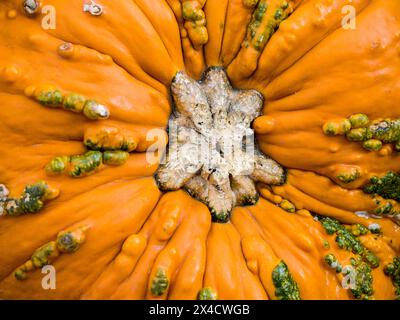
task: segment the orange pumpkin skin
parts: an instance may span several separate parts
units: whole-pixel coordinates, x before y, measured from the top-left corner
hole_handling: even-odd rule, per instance
[[[97,1],[104,9],[99,17],[82,11],[81,2],[42,0],[39,7],[54,6],[56,14],[56,29],[45,29],[41,24],[46,12],[27,17],[19,0],[9,0],[0,2],[0,99],[0,184],[5,184],[13,197],[18,197],[27,185],[43,180],[60,190],[60,195],[47,203],[40,212],[16,217],[0,216],[0,299],[196,299],[201,288],[210,288],[222,299],[279,299],[271,274],[281,260],[286,263],[303,299],[353,299],[351,292],[343,287],[341,277],[325,264],[324,257],[331,252],[341,261],[349,261],[354,254],[339,247],[333,235],[329,235],[311,213],[335,218],[345,224],[381,225],[381,236],[370,233],[359,236],[359,241],[380,260],[380,266],[372,270],[374,299],[395,299],[395,287],[383,268],[400,254],[400,229],[392,219],[356,216],[355,211],[373,211],[376,206],[372,198],[359,189],[370,177],[400,170],[399,154],[389,147],[377,152],[369,152],[339,136],[329,137],[323,134],[322,127],[328,120],[344,118],[356,113],[366,113],[371,119],[400,117],[396,102],[400,100],[400,3],[396,0],[353,0],[357,25],[355,30],[341,29],[342,9],[349,2],[344,0],[290,1],[294,12],[281,23],[261,51],[242,46],[254,9],[244,6],[242,0],[207,0],[202,8],[205,14],[208,40],[204,45],[196,45],[186,27],[181,8],[186,1],[171,0]],[[183,69],[196,81],[208,66],[224,66],[234,87],[245,89],[257,89],[265,98],[263,113],[253,124],[261,150],[288,169],[287,183],[281,186],[257,185],[261,198],[255,206],[234,208],[229,224],[213,223],[207,207],[183,191],[161,192],[153,178],[159,163],[149,163],[146,152],[155,141],[147,135],[154,130],[165,131],[171,111],[169,87],[176,73]],[[44,169],[52,158],[85,153],[84,139],[105,127],[135,141],[135,148],[123,166],[100,166],[93,175],[77,179],[64,175],[47,175]],[[23,282],[15,278],[14,271],[30,259],[35,250],[56,239],[59,232],[83,227],[87,227],[84,242],[77,252],[61,254],[51,262],[56,271],[56,290],[43,290],[41,270],[31,271]],[[110,119],[93,121],[77,113],[42,106],[33,98],[36,89],[49,85],[59,89],[63,94],[78,93],[108,106]],[[338,184],[334,177],[343,166],[360,168],[361,178],[351,185]],[[153,289],[160,269],[168,281],[156,296]],[[296,214],[288,213],[277,205],[287,199],[295,208]],[[166,133],[161,143],[167,143]]]

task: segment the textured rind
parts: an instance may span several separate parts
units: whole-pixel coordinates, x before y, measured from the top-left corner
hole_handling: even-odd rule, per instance
[[[253,182],[260,182],[271,185],[279,185],[285,182],[285,170],[277,162],[260,152],[254,140],[254,133],[250,126],[252,122],[260,113],[263,102],[263,96],[255,90],[239,90],[232,88],[224,68],[210,67],[204,73],[202,79],[198,82],[193,80],[183,72],[178,72],[172,81],[171,90],[175,108],[169,121],[169,141],[164,159],[156,173],[155,178],[161,190],[172,191],[183,188],[196,199],[207,205],[213,217],[213,221],[223,223],[228,222],[231,211],[237,205],[254,205],[258,199],[258,194]]]

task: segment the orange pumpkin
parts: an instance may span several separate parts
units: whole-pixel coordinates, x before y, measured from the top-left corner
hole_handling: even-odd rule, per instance
[[[59,0],[5,0],[0,2],[0,215],[0,299],[382,299],[400,298],[400,231],[399,227],[400,169],[400,113],[396,103],[400,100],[400,2],[396,0],[99,0],[86,2]],[[242,167],[222,153],[216,152],[220,163],[209,166],[189,158],[193,172],[176,164],[177,158],[193,154],[188,138],[195,136],[202,141],[238,132],[256,136],[255,171],[236,174]],[[44,266],[54,266],[56,288],[43,289]],[[175,159],[170,152],[160,165],[169,129],[169,148],[182,150]],[[172,124],[184,129],[175,141],[171,139]],[[238,157],[246,163],[246,155]]]

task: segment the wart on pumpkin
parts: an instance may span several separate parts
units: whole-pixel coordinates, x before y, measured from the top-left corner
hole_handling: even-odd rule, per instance
[[[40,181],[35,184],[26,186],[23,192],[19,198],[9,198],[8,195],[9,194],[8,190],[4,185],[0,185],[0,215],[17,216],[25,214],[34,213],[39,212],[47,201],[57,198],[59,194],[59,190],[52,187],[44,181]]]
[[[64,95],[60,90],[51,86],[41,86],[41,87],[34,89],[32,93],[35,100],[45,107],[58,108],[62,108],[73,112],[80,113],[84,114],[88,119],[95,120],[103,120],[109,118],[110,114],[109,109],[105,106],[92,99],[88,99],[85,97],[79,94],[72,93]],[[27,91],[31,92],[30,87]]]
[[[29,260],[15,270],[14,275],[17,280],[23,280],[27,279],[27,273],[43,267],[52,263],[60,254],[67,253],[73,253],[77,251],[86,240],[86,233],[90,227],[87,226],[83,226],[76,229],[72,230],[63,231],[58,233],[56,241],[51,241],[42,246],[35,250],[35,251]]]

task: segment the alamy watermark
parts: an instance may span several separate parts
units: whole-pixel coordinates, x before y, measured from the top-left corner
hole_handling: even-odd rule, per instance
[[[41,284],[43,289],[46,290],[55,290],[56,288],[56,270],[54,266],[50,265],[46,265],[41,269],[41,273],[46,275],[42,278]]]

